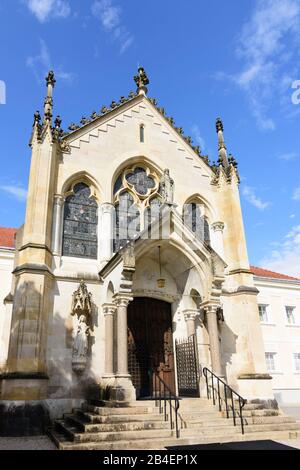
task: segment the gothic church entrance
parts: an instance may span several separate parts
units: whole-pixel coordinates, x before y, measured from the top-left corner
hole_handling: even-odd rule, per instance
[[[151,298],[137,297],[129,304],[128,313],[128,366],[137,395],[139,398],[150,396],[152,391],[152,385],[154,382],[154,371],[160,376],[175,394],[174,357],[173,346],[171,305],[166,302]]]

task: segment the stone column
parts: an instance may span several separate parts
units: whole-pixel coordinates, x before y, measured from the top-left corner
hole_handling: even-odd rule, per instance
[[[99,243],[101,251],[100,256],[100,262],[104,264],[110,259],[113,253],[113,236],[114,208],[113,204],[107,202],[102,204],[100,209],[101,213],[100,237]]]
[[[52,224],[52,250],[54,255],[60,255],[62,250],[61,249],[62,220],[63,197],[57,194],[55,195],[54,196],[53,217]]]
[[[199,313],[198,310],[188,309],[183,311],[185,322],[186,320],[187,332],[187,336],[189,337],[196,334],[195,320],[198,313]]]
[[[214,222],[211,226],[213,230],[214,234],[214,240],[213,247],[218,254],[224,259],[224,251],[223,236],[224,224],[225,223],[217,221],[219,222]]]
[[[212,371],[218,376],[223,376],[222,371],[221,364],[220,345],[219,341],[218,324],[217,313],[218,305],[209,305],[205,307],[208,330],[209,336],[210,348],[212,367]]]
[[[111,303],[107,303],[102,306],[105,318],[105,377],[112,377],[114,374],[114,340],[113,335],[114,315],[116,311],[117,306]]]
[[[128,305],[132,298],[124,297],[119,297],[117,301],[117,342],[118,340],[117,349],[117,376],[128,376],[128,344],[127,331],[127,309]]]
[[[129,302],[133,300],[128,294],[118,294],[115,298],[117,306],[117,370],[115,383],[111,390],[111,399],[117,402],[130,402],[136,399],[135,389],[132,384],[131,377],[128,371],[128,344],[127,321],[127,309]]]

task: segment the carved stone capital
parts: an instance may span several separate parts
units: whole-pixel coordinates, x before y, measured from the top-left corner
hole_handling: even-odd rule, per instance
[[[57,205],[62,206],[64,201],[63,198],[63,196],[58,194],[55,194],[54,197],[54,204]]]
[[[114,210],[114,206],[113,204],[108,202],[105,202],[101,204],[101,210],[102,214],[107,213],[112,213]]]
[[[191,320],[195,321],[195,320],[198,314],[199,316],[199,311],[197,310],[191,309],[187,309],[182,312],[184,316],[185,321],[187,321]]]
[[[125,294],[117,294],[115,298],[116,305],[122,307],[127,307],[129,303],[133,300],[133,297],[131,297]]]
[[[215,221],[217,222],[214,222],[211,226],[214,231],[215,232],[219,231],[223,232],[224,228],[224,223],[220,221]]]
[[[102,309],[103,309],[104,316],[110,315],[114,315],[116,311],[117,307],[118,306],[112,303],[106,303],[102,305]]]

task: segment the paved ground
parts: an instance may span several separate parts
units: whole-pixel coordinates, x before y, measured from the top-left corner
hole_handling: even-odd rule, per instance
[[[279,442],[270,440],[256,441],[231,442],[227,443],[217,444],[218,443],[212,444],[195,445],[185,446],[180,446],[168,447],[168,450],[175,450],[173,451],[186,450],[190,451],[195,450],[291,450],[300,449],[300,439],[296,440],[291,440]]]
[[[213,444],[185,446],[178,446],[170,447],[169,450],[197,450],[195,449],[204,450],[279,450],[287,450],[300,449],[300,439],[292,439],[285,441],[273,441],[269,440],[261,441],[251,441],[230,443],[218,444]],[[36,436],[34,437],[26,437],[22,438],[18,437],[0,438],[0,450],[57,450],[53,442],[46,436]]]
[[[46,436],[35,436],[33,437],[0,437],[0,450],[56,450],[56,447],[52,441]]]

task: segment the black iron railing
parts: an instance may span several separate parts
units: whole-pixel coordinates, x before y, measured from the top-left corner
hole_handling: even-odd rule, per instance
[[[175,428],[176,434],[176,438],[179,438],[180,434],[179,427],[179,398],[173,393],[169,387],[159,375],[156,371],[152,369],[151,371],[152,381],[152,399],[154,399],[156,404],[159,408],[159,412],[164,415],[164,420],[170,422],[170,428],[173,429]]]
[[[247,401],[243,398],[219,377],[210,370],[204,366],[203,370],[203,374],[206,380],[206,385],[207,395],[208,399],[212,399],[214,405],[218,402],[219,411],[223,411],[225,407],[226,414],[226,418],[230,419],[230,413],[232,413],[232,418],[235,427],[240,420],[241,430],[242,434],[244,434],[243,408],[246,402]]]

